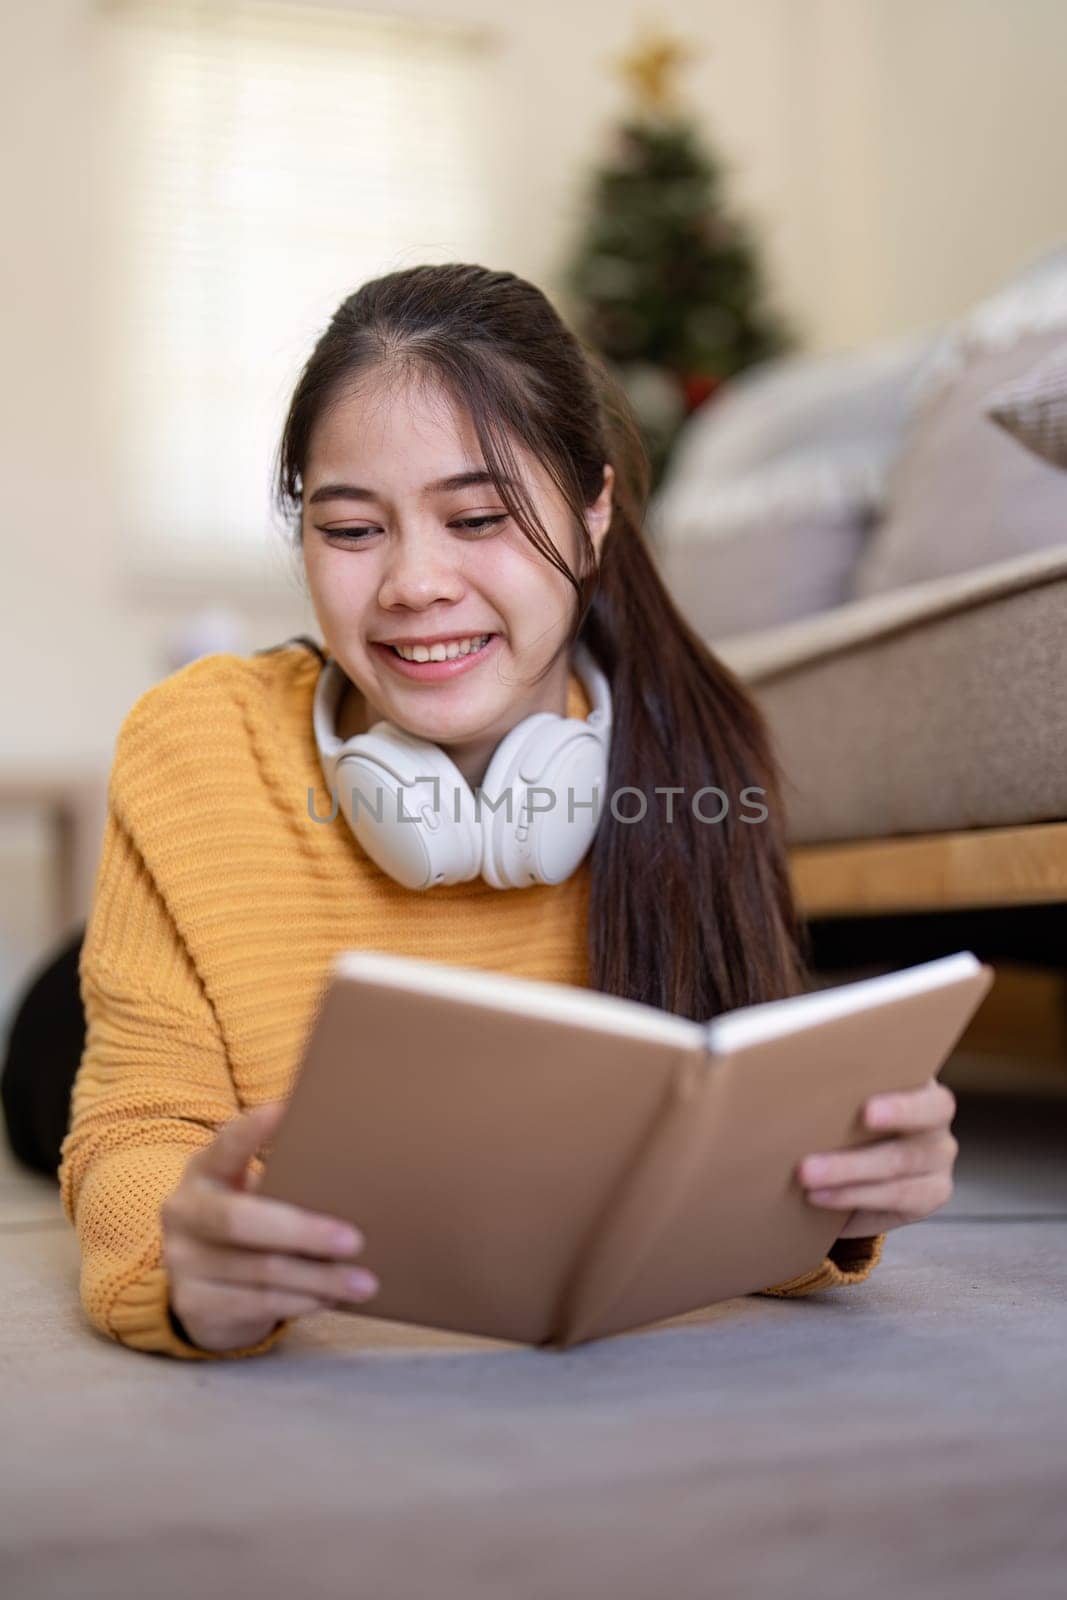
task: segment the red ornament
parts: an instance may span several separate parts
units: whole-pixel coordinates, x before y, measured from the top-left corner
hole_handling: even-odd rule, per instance
[[[686,411],[690,414],[700,407],[718,388],[723,380],[719,375],[700,373],[682,375],[682,388],[685,400]]]

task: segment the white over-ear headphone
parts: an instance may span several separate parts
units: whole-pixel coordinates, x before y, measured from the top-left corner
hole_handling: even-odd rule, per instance
[[[573,654],[574,669],[589,692],[593,708],[585,721],[547,713],[534,713],[512,728],[497,746],[477,796],[441,746],[418,738],[384,720],[342,743],[337,733],[337,717],[347,677],[332,656],[320,674],[314,697],[314,731],[327,787],[363,849],[389,875],[407,888],[420,889],[470,880],[480,875],[500,889],[563,881],[578,867],[593,840],[606,788],[612,712],[609,684],[586,646],[577,645]]]

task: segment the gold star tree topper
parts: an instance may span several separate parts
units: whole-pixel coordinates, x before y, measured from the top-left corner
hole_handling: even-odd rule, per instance
[[[614,59],[613,64],[631,89],[638,106],[643,111],[660,114],[678,109],[675,81],[676,74],[683,65],[697,58],[700,53],[656,25],[646,24],[642,30],[643,35],[629,52]]]

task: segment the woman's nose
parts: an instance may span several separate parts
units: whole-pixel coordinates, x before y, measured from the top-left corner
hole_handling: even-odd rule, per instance
[[[378,597],[379,604],[386,609],[400,605],[423,608],[441,600],[456,600],[462,595],[463,583],[458,551],[448,548],[448,543],[430,534],[411,534],[405,532],[390,541]]]

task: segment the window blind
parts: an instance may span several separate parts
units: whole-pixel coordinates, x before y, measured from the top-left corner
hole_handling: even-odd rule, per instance
[[[494,261],[500,250],[490,155],[495,123],[492,37],[467,27],[283,0],[113,0],[99,11],[108,212],[106,351],[119,556],[126,576],[256,576],[278,567],[285,541],[270,507],[271,469],[289,397],[304,359],[340,301],[369,277],[424,261]]]

